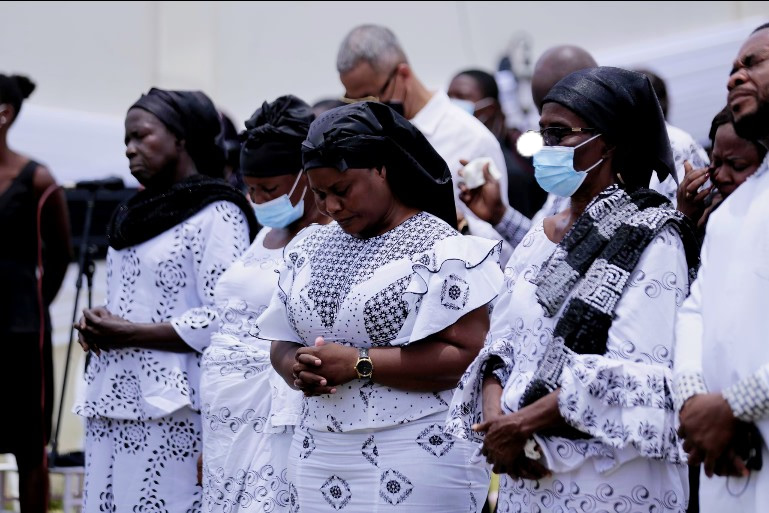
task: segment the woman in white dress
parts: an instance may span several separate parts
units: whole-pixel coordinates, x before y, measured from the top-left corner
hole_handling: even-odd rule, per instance
[[[273,340],[272,363],[288,384],[305,392],[302,415],[288,456],[292,512],[342,511],[468,512],[482,509],[489,480],[487,469],[467,465],[474,446],[443,434],[448,402],[459,377],[481,348],[488,325],[488,306],[503,281],[498,261],[500,248],[498,242],[458,234],[449,169],[417,129],[385,104],[364,101],[327,111],[312,124],[303,148],[303,164],[320,210],[337,221],[324,227],[311,227],[301,240],[288,244],[278,291],[259,323],[262,336]]]
[[[482,454],[501,476],[498,512],[565,512],[632,511],[685,512],[688,496],[685,458],[676,435],[676,419],[670,390],[675,314],[686,295],[697,263],[698,246],[691,225],[663,196],[645,188],[654,170],[662,181],[674,168],[661,110],[646,76],[615,68],[602,67],[577,71],[561,80],[546,97],[540,124],[545,146],[534,158],[536,178],[548,192],[571,197],[570,208],[532,228],[514,253],[505,272],[505,285],[496,304],[486,347],[466,373],[453,400],[448,433],[483,441]]]
[[[208,344],[217,320],[213,291],[223,271],[247,249],[257,230],[253,211],[245,197],[221,179],[225,155],[215,141],[219,128],[218,114],[209,98],[200,92],[151,90],[129,109],[126,118],[126,152],[132,173],[145,188],[118,208],[110,224],[108,238],[106,306],[86,310],[77,327],[84,350],[91,351],[85,374],[85,394],[75,403],[74,412],[86,418],[86,472],[83,511],[90,513],[113,511],[194,512],[200,510],[200,489],[196,484],[196,461],[202,446],[199,396],[200,354]]]
[[[301,392],[291,390],[272,368],[270,361],[270,341],[262,339],[257,318],[266,308],[278,284],[278,273],[283,261],[283,247],[304,228],[313,223],[326,223],[328,218],[319,213],[307,184],[307,177],[302,173],[301,145],[314,118],[311,107],[301,100],[290,95],[262,105],[246,123],[240,159],[243,175],[260,224],[264,226],[251,246],[219,279],[214,292],[221,325],[213,335],[202,359],[201,396],[203,423],[203,510],[207,512],[236,513],[241,512],[288,511],[287,455],[301,403]]]

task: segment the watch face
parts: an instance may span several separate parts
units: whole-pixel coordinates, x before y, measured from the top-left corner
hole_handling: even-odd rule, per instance
[[[358,373],[362,376],[366,376],[370,375],[373,369],[373,366],[371,362],[367,360],[362,360],[357,363],[356,368]]]

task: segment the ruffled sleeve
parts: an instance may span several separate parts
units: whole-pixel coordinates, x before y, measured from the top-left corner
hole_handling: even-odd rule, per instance
[[[403,296],[409,307],[409,311],[417,312],[408,342],[416,342],[445,329],[470,312],[489,303],[496,297],[503,282],[503,274],[499,262],[501,247],[501,242],[473,236],[453,236],[440,240],[428,251],[417,253],[412,256],[412,265],[413,273]]]
[[[210,205],[185,225],[184,238],[193,259],[193,267],[195,274],[195,288],[199,306],[191,308],[177,317],[171,319],[172,326],[181,339],[196,351],[201,352],[209,345],[211,336],[218,327],[218,318],[214,298],[214,289],[219,278],[224,272],[249,246],[248,224],[241,209],[229,202],[221,201]]]
[[[672,363],[675,315],[688,291],[687,267],[681,240],[676,231],[668,228],[660,233],[645,250],[616,309],[616,315],[608,334],[607,353],[603,355],[582,355],[565,350],[565,362],[560,379],[559,410],[564,419],[575,428],[618,450],[633,448],[644,457],[666,460],[671,463],[681,463],[685,457],[676,435],[677,419],[672,396]]]

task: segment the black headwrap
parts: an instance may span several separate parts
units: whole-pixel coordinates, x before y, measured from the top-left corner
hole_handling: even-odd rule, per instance
[[[648,77],[640,73],[612,67],[598,67],[580,70],[570,74],[558,82],[546,96],[543,103],[554,102],[564,106],[585,120],[590,127],[598,129],[605,137],[607,141],[616,145],[614,161],[616,170],[621,174],[622,180],[629,188],[648,187],[652,172],[656,172],[661,183],[669,174],[677,179],[665,122],[659,103]]]
[[[310,125],[314,119],[311,107],[300,99],[292,95],[287,95],[278,98],[271,103],[264,102],[245,123],[246,129],[241,135],[243,142],[240,155],[241,172],[246,176],[268,177],[291,174],[296,175],[302,168],[301,145],[307,135]]]
[[[170,91],[153,88],[130,107],[142,109],[154,114],[174,135],[185,141],[185,148],[194,162],[198,172],[213,177],[222,177],[224,166],[224,150],[217,141],[221,128],[219,115],[213,103],[204,93],[197,91]]]
[[[218,201],[229,201],[239,207],[245,215],[248,224],[250,240],[254,241],[258,228],[253,209],[244,195],[222,179],[209,177],[199,174],[195,174],[161,191],[149,188],[142,190],[121,204],[113,215],[107,230],[107,238],[110,246],[117,250],[136,245],[151,239],[191,217],[208,205]]]
[[[457,223],[451,175],[447,165],[418,129],[388,106],[377,102],[359,102],[333,109],[324,113],[311,125],[307,138],[302,144],[302,154],[305,171],[319,167],[331,167],[343,171],[349,168],[373,168],[385,166],[387,170],[387,178],[395,196],[405,204],[437,216],[456,229]]]

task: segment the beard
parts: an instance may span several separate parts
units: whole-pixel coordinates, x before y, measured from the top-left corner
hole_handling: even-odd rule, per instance
[[[735,117],[734,124],[734,128],[737,135],[742,138],[753,141],[759,141],[769,136],[769,103],[761,102],[754,112],[743,115],[736,119],[739,114],[732,113]]]

